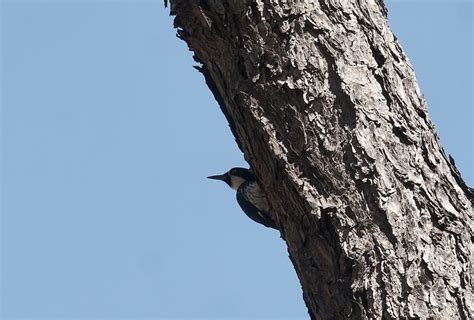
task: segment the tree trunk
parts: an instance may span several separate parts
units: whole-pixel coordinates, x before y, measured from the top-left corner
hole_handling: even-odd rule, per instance
[[[303,296],[312,319],[473,319],[472,271],[473,193],[464,183],[452,160],[447,160],[428,115],[425,102],[419,90],[412,67],[388,26],[386,8],[381,0],[320,0],[316,1],[284,0],[171,0],[171,6],[179,36],[187,42],[207,81],[228,120],[235,137],[267,197],[303,288]]]

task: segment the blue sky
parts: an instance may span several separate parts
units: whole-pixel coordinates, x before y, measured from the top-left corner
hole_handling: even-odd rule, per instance
[[[1,134],[2,138],[1,213],[1,314],[4,319],[112,319],[125,318],[148,319],[303,319],[307,318],[297,278],[287,256],[286,247],[276,232],[253,223],[239,209],[233,192],[225,186],[205,179],[207,175],[221,173],[233,166],[246,166],[243,158],[234,142],[224,118],[200,75],[192,67],[194,63],[184,43],[177,39],[162,1],[50,0],[2,0],[1,5]],[[413,63],[421,88],[427,99],[430,112],[446,151],[454,156],[463,175],[470,185],[474,185],[473,155],[472,2],[389,1],[391,25]]]

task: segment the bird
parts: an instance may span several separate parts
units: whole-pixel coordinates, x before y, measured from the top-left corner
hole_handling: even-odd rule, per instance
[[[236,191],[236,195],[237,201],[241,208],[248,217],[254,221],[267,227],[278,230],[279,229],[269,213],[270,212],[270,208],[266,198],[258,184],[254,175],[249,169],[237,167],[235,167],[221,175],[215,175],[207,177],[209,179],[220,180],[224,182]]]

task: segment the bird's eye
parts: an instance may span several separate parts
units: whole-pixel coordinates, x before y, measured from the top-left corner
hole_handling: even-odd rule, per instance
[[[235,175],[236,174],[236,170],[235,169],[231,169],[229,173],[232,175]]]

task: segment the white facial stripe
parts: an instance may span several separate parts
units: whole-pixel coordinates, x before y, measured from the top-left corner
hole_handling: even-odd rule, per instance
[[[235,190],[237,190],[240,186],[241,184],[245,182],[245,180],[244,179],[240,177],[230,175],[231,183],[231,188]]]

